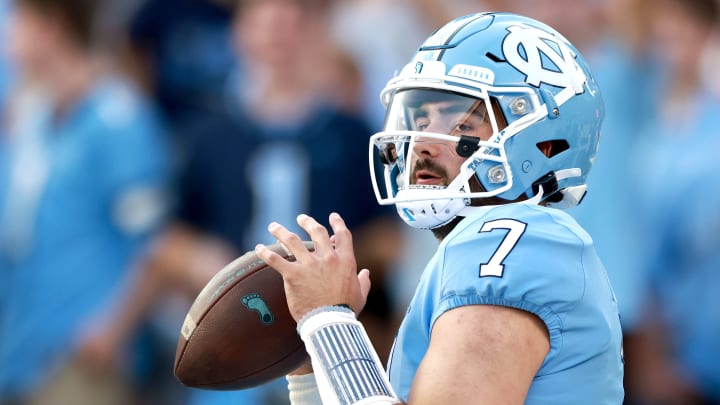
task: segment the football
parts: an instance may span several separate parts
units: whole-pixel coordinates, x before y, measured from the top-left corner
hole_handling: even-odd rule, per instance
[[[296,330],[296,322],[289,313],[281,275],[262,261],[254,252],[250,251],[228,264],[213,277],[198,295],[189,310],[181,329],[175,357],[174,374],[184,385],[197,388],[220,390],[245,389],[265,383],[285,375],[299,366],[308,357],[305,348]],[[288,260],[294,261],[294,257],[280,244],[267,246]],[[313,247],[311,241],[305,243],[310,251]]]

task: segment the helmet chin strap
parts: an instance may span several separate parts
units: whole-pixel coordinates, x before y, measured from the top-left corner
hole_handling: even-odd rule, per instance
[[[538,193],[529,199],[525,200],[520,203],[526,204],[533,205],[538,205],[542,201],[544,192],[542,185],[538,185]]]

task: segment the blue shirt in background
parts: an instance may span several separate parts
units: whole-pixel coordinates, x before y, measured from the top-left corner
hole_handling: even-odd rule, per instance
[[[42,383],[72,355],[74,346],[83,330],[98,317],[119,291],[150,232],[157,226],[164,210],[162,194],[167,178],[166,148],[156,116],[131,86],[117,77],[98,80],[84,97],[62,116],[56,117],[50,100],[41,94],[29,92],[20,100],[6,137],[0,142],[0,297],[0,400],[23,396]]]

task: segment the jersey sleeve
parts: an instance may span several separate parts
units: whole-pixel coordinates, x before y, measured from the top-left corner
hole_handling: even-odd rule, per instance
[[[560,343],[564,316],[572,310],[583,296],[585,288],[585,279],[582,261],[585,244],[590,241],[574,222],[563,216],[557,216],[543,208],[525,206],[520,208],[498,209],[469,223],[445,245],[442,257],[440,283],[435,307],[431,318],[432,325],[444,312],[460,306],[484,304],[510,307],[530,312],[538,316],[547,325],[552,345]]]

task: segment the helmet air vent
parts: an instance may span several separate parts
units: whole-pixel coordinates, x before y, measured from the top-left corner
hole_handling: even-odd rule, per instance
[[[549,158],[551,158],[569,149],[570,148],[568,142],[564,139],[555,139],[557,140],[544,141],[536,144],[537,148],[542,152]]]

